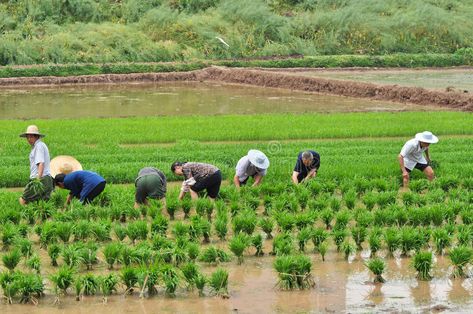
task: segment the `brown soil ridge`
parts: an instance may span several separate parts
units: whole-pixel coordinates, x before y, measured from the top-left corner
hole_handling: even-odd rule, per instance
[[[12,87],[20,85],[57,85],[80,84],[126,83],[147,82],[194,81],[212,81],[242,84],[265,87],[279,88],[344,96],[351,97],[364,98],[422,105],[435,105],[458,110],[473,111],[473,96],[461,93],[436,91],[418,87],[407,87],[395,85],[382,85],[370,83],[301,76],[254,69],[242,69],[219,67],[214,66],[201,70],[186,72],[153,73],[117,74],[92,75],[61,77],[36,77],[4,78],[0,79],[0,87]]]

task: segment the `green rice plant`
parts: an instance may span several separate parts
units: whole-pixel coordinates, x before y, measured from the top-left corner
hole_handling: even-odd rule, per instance
[[[122,247],[120,256],[119,261],[124,265],[128,267],[129,266],[133,264],[138,262],[137,251],[136,253],[136,248],[128,246],[127,247],[126,245]]]
[[[189,242],[186,246],[188,256],[191,261],[195,261],[198,257],[200,253],[200,248],[199,244],[193,242]]]
[[[112,293],[117,291],[117,286],[119,282],[119,277],[114,273],[110,273],[110,274],[98,277],[98,283],[100,291],[102,292],[103,298],[104,303],[107,303],[107,297],[111,295]]]
[[[470,247],[462,246],[458,246],[451,249],[448,256],[454,268],[452,276],[455,278],[466,278],[469,276],[466,273],[464,268],[473,261],[473,249]]]
[[[409,224],[413,225],[411,226],[429,225],[431,220],[431,212],[429,208],[427,207],[421,207],[417,208],[410,208],[408,211],[408,218]]]
[[[355,206],[357,196],[355,190],[348,190],[343,196],[343,201],[344,201],[347,208],[349,209],[353,209]]]
[[[48,254],[51,260],[51,265],[55,267],[58,266],[57,261],[61,253],[61,248],[59,245],[55,244],[52,244],[48,246]]]
[[[305,252],[305,248],[307,243],[312,237],[313,228],[311,227],[305,227],[298,232],[297,237],[298,242],[299,246],[299,250],[302,254],[303,253]]]
[[[228,254],[224,251],[220,249],[213,246],[209,246],[211,247],[208,247],[200,254],[199,261],[211,264],[216,264],[230,261],[230,258]]]
[[[184,198],[180,203],[180,208],[183,210],[184,214],[184,219],[188,219],[190,217],[189,215],[192,208],[192,203],[191,199],[187,198]]]
[[[460,181],[457,177],[449,176],[442,176],[437,179],[435,183],[444,191],[446,192],[452,189],[456,188],[460,185]]]
[[[15,248],[18,249],[23,257],[28,258],[33,252],[32,242],[29,240],[25,238],[17,237],[14,242],[15,244]]]
[[[417,227],[416,230],[418,234],[419,239],[417,244],[416,245],[415,250],[418,251],[422,248],[428,248],[432,234],[432,232],[430,228],[428,227]]]
[[[427,180],[423,179],[419,179],[421,180],[411,180],[409,184],[409,187],[411,191],[415,193],[419,193],[427,189],[429,184]]]
[[[66,266],[62,266],[64,267],[59,268],[57,272],[54,274],[50,276],[50,279],[54,285],[56,291],[57,290],[61,290],[64,295],[67,295],[67,291],[69,287],[71,287],[74,281],[74,270]]]
[[[263,214],[264,216],[268,216],[270,214],[273,207],[273,196],[269,195],[264,195],[263,200],[263,205],[264,209]]]
[[[199,296],[203,296],[204,294],[205,285],[208,283],[208,280],[206,276],[200,273],[201,274],[198,274],[194,280],[196,288],[197,288],[199,292]]]
[[[243,232],[249,235],[252,235],[256,227],[258,220],[255,212],[251,210],[245,210],[235,216],[232,220],[233,230],[234,234],[239,234],[237,233]]]
[[[312,229],[311,239],[313,243],[314,247],[314,249],[317,249],[320,245],[321,243],[325,242],[329,235],[329,233],[325,230],[323,228],[317,227]]]
[[[428,251],[420,251],[422,252],[417,252],[414,256],[412,260],[412,264],[414,268],[417,272],[417,278],[421,280],[431,280],[432,278],[431,274],[430,274],[433,264],[433,262],[432,253]]]
[[[384,208],[388,206],[396,203],[397,194],[397,190],[396,192],[382,192],[378,193],[377,198],[377,203],[380,208]]]
[[[243,263],[244,260],[243,255],[244,251],[250,246],[251,242],[251,237],[245,234],[241,233],[239,233],[232,238],[229,243],[229,248],[232,252],[237,258],[238,262],[239,265]]]
[[[11,245],[15,242],[14,241],[18,234],[18,230],[17,229],[13,224],[9,223],[5,223],[2,228],[2,241],[4,250],[8,249],[10,245]]]
[[[307,189],[301,186],[300,187],[297,192],[297,196],[299,203],[299,204],[302,209],[306,209],[307,207],[307,205],[311,195],[311,192]]]
[[[258,224],[261,228],[266,234],[266,239],[273,239],[272,232],[274,228],[274,220],[270,217],[264,217],[259,220]]]
[[[208,282],[212,290],[216,295],[224,297],[228,297],[228,278],[229,276],[228,271],[221,268],[219,268],[211,274],[210,278],[209,278]]]
[[[82,283],[83,291],[84,295],[88,296],[95,295],[97,292],[99,288],[99,282],[98,277],[90,273],[88,273],[84,275],[79,277],[79,281],[80,279]]]
[[[244,204],[245,202],[246,207],[254,211],[256,211],[258,208],[260,204],[260,200],[258,196],[249,196],[244,199]]]
[[[420,239],[418,234],[415,229],[409,226],[406,226],[400,229],[400,243],[402,251],[402,256],[408,256],[409,252],[415,249],[417,245],[417,243]]]
[[[179,207],[179,205],[180,205],[178,200],[174,198],[168,198],[166,201],[166,210],[169,215],[171,221],[175,219],[175,213]]]
[[[160,280],[160,271],[159,266],[155,265],[150,266],[152,267],[145,266],[141,267],[138,271],[138,279],[137,281],[140,288],[140,298],[144,298],[144,290],[147,290],[149,297],[158,293],[157,288],[156,288]]]
[[[374,219],[374,215],[370,212],[365,210],[358,210],[355,214],[355,219],[357,226],[366,228],[370,227],[373,223]]]
[[[410,206],[416,204],[419,197],[419,195],[410,191],[409,191],[407,192],[406,192],[401,195],[402,201],[403,202],[405,206]]]
[[[188,237],[189,233],[189,225],[184,223],[180,221],[177,221],[173,226],[172,233],[175,238],[181,238]]]
[[[341,250],[344,254],[345,258],[348,262],[349,257],[356,252],[356,246],[349,240],[345,240],[341,245]]]
[[[251,237],[252,246],[255,248],[256,252],[255,251],[255,256],[262,256],[264,255],[263,248],[263,236],[260,234],[258,234]]]
[[[125,285],[126,291],[125,289],[125,294],[132,294],[134,289],[136,286],[138,279],[138,269],[133,267],[129,267],[127,266],[121,269],[120,276],[121,282]]]
[[[389,256],[393,256],[395,251],[401,247],[401,236],[398,229],[396,228],[389,228],[387,229],[386,229],[383,235],[388,250]]]
[[[74,237],[76,241],[79,240],[85,241],[86,240],[91,236],[91,225],[89,221],[87,220],[80,220],[74,225],[73,230]],[[44,229],[43,232],[44,234]]]
[[[239,202],[237,201],[232,201],[230,204],[230,212],[232,217],[236,216],[239,211],[240,213],[241,207],[241,206]]]
[[[99,221],[93,222],[91,226],[91,231],[93,236],[97,241],[102,242],[110,241],[111,239],[110,233],[111,231],[111,223],[107,220],[101,220]]]
[[[366,228],[364,227],[356,226],[351,228],[351,233],[352,237],[356,244],[358,252],[359,251],[361,251],[363,249],[362,244],[365,240],[368,234],[368,232]]]
[[[217,217],[217,218],[214,223],[214,227],[216,232],[218,236],[221,241],[225,240],[226,236],[228,232],[228,225],[227,227],[228,222],[226,217]]]
[[[469,225],[459,225],[457,229],[458,229],[456,236],[457,238],[457,244],[460,246],[471,246],[471,244],[473,240],[473,230],[471,226]]]
[[[295,251],[293,241],[291,234],[287,233],[280,233],[274,237],[272,245],[273,249],[271,254],[279,256],[284,255],[289,255],[293,253]]]
[[[2,257],[2,261],[5,267],[11,271],[13,271],[18,264],[19,264],[21,257],[22,256],[20,251],[17,249],[15,249],[7,253],[5,253]]]
[[[461,210],[459,214],[461,218],[463,223],[467,225],[469,225],[473,224],[473,212],[472,208],[469,208],[469,207],[462,210]]]
[[[142,240],[146,240],[148,236],[148,227],[146,221],[145,221],[137,220],[139,221],[130,222],[127,227],[126,231],[128,238],[132,241],[133,245],[137,239]]]
[[[325,257],[328,250],[328,243],[325,241],[319,244],[316,249],[321,255],[322,261],[325,261]]]
[[[72,234],[73,228],[73,227],[72,223],[68,222],[61,222],[56,225],[56,232],[59,239],[64,243],[68,243]]]
[[[299,231],[303,229],[308,226],[311,226],[317,219],[317,212],[307,212],[297,213],[294,218],[295,218],[295,224],[297,228]]]
[[[177,266],[187,261],[188,259],[187,252],[185,246],[181,247],[177,245],[175,245],[171,251],[172,260],[174,265]]]
[[[308,289],[314,287],[314,282],[311,273],[311,269],[312,265],[311,261],[309,257],[304,255],[288,255],[286,256],[278,256],[275,260],[273,265],[275,269],[278,273],[278,285],[281,289],[285,290],[302,289]]]
[[[119,241],[123,241],[124,239],[127,235],[127,228],[125,227],[120,224],[116,223],[113,227],[113,232],[114,230],[115,235]]]
[[[342,210],[337,213],[335,217],[336,221],[334,227],[334,229],[342,229],[346,228],[351,218],[351,216],[350,212],[346,210]]]
[[[445,200],[446,196],[445,192],[441,189],[432,189],[434,190],[429,190],[425,195],[426,198],[428,203],[434,204],[435,203],[443,203]]]
[[[7,304],[13,304],[13,298],[18,294],[19,290],[19,286],[17,282],[15,280],[15,274],[11,272],[1,272],[0,275],[0,285],[3,291],[3,298]]]
[[[334,217],[334,212],[333,210],[329,208],[324,208],[320,213],[320,217],[325,225],[327,230],[331,229],[331,223]]]
[[[206,243],[210,243],[211,227],[212,227],[211,222],[200,216],[193,216],[191,219],[191,225],[189,230],[190,238],[193,240],[197,239],[199,236],[203,236],[203,242]]]
[[[396,224],[396,212],[386,208],[384,209],[379,209],[375,211],[374,212],[374,225],[379,226],[377,227],[387,226],[391,226]]]
[[[370,249],[370,254],[371,256],[375,256],[378,251],[380,250],[382,243],[382,232],[380,228],[373,227],[370,231],[368,237],[368,241]]]
[[[41,266],[41,261],[38,255],[37,254],[33,254],[31,257],[26,260],[26,266],[31,269],[35,271],[38,274],[40,274]]]
[[[213,202],[210,199],[206,198],[199,198],[195,203],[196,212],[198,215],[203,217],[203,216],[207,214],[208,217],[208,213],[212,214],[214,206]]]
[[[20,303],[28,303],[32,302],[33,304],[37,304],[37,299],[43,295],[44,291],[44,285],[41,276],[35,274],[23,273],[15,273],[15,280],[18,285],[18,291],[21,296]]]
[[[193,262],[183,264],[180,268],[187,283],[187,288],[189,291],[193,290],[196,284],[195,283],[196,279],[200,274],[200,272],[198,266]]]
[[[174,296],[176,290],[179,285],[180,281],[180,278],[178,273],[176,269],[172,266],[168,264],[166,264],[162,267],[161,272],[161,276],[164,283],[165,287],[166,294],[170,296]]]
[[[363,194],[362,200],[367,210],[372,210],[376,204],[377,202],[377,195],[373,192],[369,192],[364,195]]]
[[[337,247],[337,251],[341,252],[342,244],[345,240],[345,239],[349,234],[349,233],[347,229],[334,229],[331,234]]]
[[[311,199],[308,203],[309,210],[315,212],[319,212],[324,210],[325,209],[332,209],[332,211],[337,211],[341,208],[335,209],[331,208],[332,202],[332,197],[326,195],[322,195],[317,198],[318,199],[312,200]],[[341,201],[339,201],[339,204],[341,204]]]
[[[97,263],[97,253],[98,247],[96,243],[92,242],[89,242],[79,248],[78,252],[80,257],[80,262],[86,266],[87,270],[91,270],[92,269],[92,265]]]
[[[329,203],[330,201],[330,207],[333,211],[338,212],[341,208],[342,205],[341,200],[336,197],[331,197]]]
[[[64,263],[68,266],[72,268],[78,266],[81,262],[81,260],[80,247],[76,245],[65,245],[67,246],[63,246],[61,253]]]
[[[17,226],[18,233],[20,237],[25,238],[27,238],[30,231],[30,227],[26,224],[22,223],[19,223]]]
[[[295,218],[294,214],[291,213],[286,211],[279,211],[281,212],[276,212],[274,213],[274,217],[278,225],[282,232],[291,232],[293,229],[295,225]]]
[[[444,249],[449,246],[451,245],[451,238],[449,234],[445,228],[435,228],[432,233],[432,235],[436,248],[437,253],[443,255]]]
[[[82,298],[83,292],[83,281],[82,281],[80,276],[77,276],[74,281],[74,288],[76,297],[76,301],[80,301],[81,296]]]
[[[382,259],[378,258],[372,258],[365,263],[365,265],[373,274],[375,276],[374,283],[383,283],[386,281],[385,280],[382,276],[386,268],[386,264],[385,263]]]
[[[108,244],[103,247],[103,252],[105,259],[106,263],[108,264],[108,268],[109,270],[113,269],[113,265],[119,260],[122,249],[122,244],[118,242],[113,242]]]
[[[157,214],[153,220],[151,224],[151,233],[154,234],[166,235],[169,225],[169,222],[167,218],[160,214]]]
[[[409,219],[408,216],[408,212],[403,208],[399,208],[395,210],[393,214],[394,214],[395,220],[398,226],[403,226],[407,223]]]

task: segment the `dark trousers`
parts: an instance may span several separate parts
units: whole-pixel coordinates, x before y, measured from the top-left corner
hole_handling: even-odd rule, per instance
[[[104,189],[106,185],[106,181],[99,183],[85,198],[83,202],[83,204],[90,204]]]

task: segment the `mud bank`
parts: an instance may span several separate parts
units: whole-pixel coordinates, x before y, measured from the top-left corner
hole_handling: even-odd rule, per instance
[[[406,87],[394,85],[382,85],[370,83],[301,76],[256,69],[240,69],[217,67],[212,67],[201,70],[186,72],[132,74],[121,74],[93,75],[61,77],[0,78],[0,87],[9,87],[31,85],[52,85],[85,84],[128,83],[154,82],[191,81],[209,81],[242,84],[265,87],[281,88],[295,90],[369,99],[382,100],[421,105],[433,105],[458,110],[473,111],[473,96],[461,93],[436,91],[418,87]]]

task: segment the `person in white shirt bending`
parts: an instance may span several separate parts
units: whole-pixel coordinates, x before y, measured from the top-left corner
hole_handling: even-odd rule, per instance
[[[430,144],[438,143],[438,138],[429,131],[425,131],[421,133],[417,133],[415,137],[405,143],[398,157],[400,167],[403,177],[403,185],[406,189],[409,184],[410,172],[415,169],[422,170],[430,182],[434,179],[434,172],[432,168],[429,164],[430,162],[429,148]]]
[[[243,185],[247,183],[250,177],[254,178],[253,186],[257,186],[261,184],[263,178],[266,174],[268,168],[270,164],[269,160],[266,155],[262,152],[258,150],[253,150],[248,151],[247,155],[242,157],[238,162],[235,169],[236,171],[234,178],[234,182],[235,186],[239,189]]]

